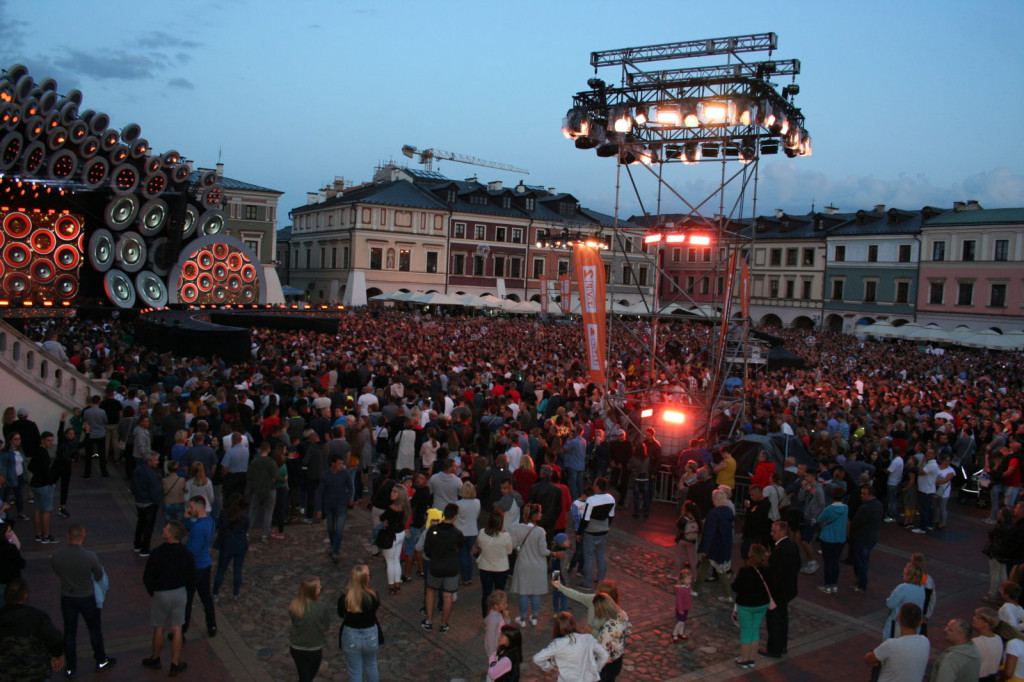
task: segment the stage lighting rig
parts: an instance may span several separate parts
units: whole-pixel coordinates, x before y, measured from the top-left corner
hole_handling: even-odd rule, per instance
[[[800,60],[771,60],[771,54],[777,47],[777,37],[773,32],[621,49],[591,53],[590,63],[596,68],[619,65],[623,68],[620,85],[612,86],[596,76],[588,80],[589,90],[578,92],[562,123],[562,133],[581,149],[595,149],[599,157],[616,157],[623,163],[699,162],[708,159],[733,159],[748,163],[763,154],[777,153],[780,146],[788,157],[811,155],[811,141],[802,111],[793,103],[800,87],[794,82],[779,88],[771,78],[800,74]],[[715,56],[728,55],[728,64],[643,72],[636,64],[658,61]],[[739,54],[768,51],[768,60],[754,62],[741,60]]]

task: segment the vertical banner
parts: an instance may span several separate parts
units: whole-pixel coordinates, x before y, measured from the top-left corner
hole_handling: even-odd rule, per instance
[[[723,295],[722,316],[717,358],[722,359],[729,328],[729,324],[732,311],[733,291],[739,256],[739,250],[733,250],[729,262]]]
[[[574,262],[577,274],[585,345],[587,356],[587,365],[592,383],[605,386],[606,318],[606,288],[604,262],[596,250],[587,246],[578,244],[574,246]]]
[[[569,314],[571,309],[571,282],[568,273],[564,273],[559,275],[560,295],[560,302],[561,312],[564,314]]]
[[[548,280],[546,278],[541,278],[540,283],[541,312],[547,315],[548,311],[549,296],[548,287]]]
[[[748,260],[743,258],[740,279],[740,295],[741,315],[744,320],[749,319],[750,311],[749,312],[750,300],[750,273]]]

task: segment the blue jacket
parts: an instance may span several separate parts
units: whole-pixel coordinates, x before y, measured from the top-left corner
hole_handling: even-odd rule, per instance
[[[154,469],[143,461],[133,472],[131,480],[131,490],[137,506],[145,506],[162,503],[163,497],[162,488],[160,478]]]
[[[222,513],[218,525],[215,547],[224,555],[241,555],[246,553],[248,549],[249,516],[243,513],[241,521],[235,528],[230,528],[226,514]]]
[[[718,563],[723,563],[730,560],[732,556],[735,514],[728,505],[715,507],[709,512],[706,518],[699,548],[699,552],[707,555],[709,559]]]
[[[207,516],[202,518],[184,518],[184,524],[189,533],[187,540],[185,544],[194,557],[195,566],[197,570],[204,569],[212,565],[210,550],[214,535],[215,523],[211,517]]]
[[[351,478],[345,469],[335,473],[325,470],[320,479],[317,496],[318,502],[317,510],[322,512],[326,509],[339,508],[348,505],[352,500],[353,489]]]
[[[849,509],[846,504],[834,503],[826,507],[818,517],[818,526],[820,530],[819,538],[822,542],[837,543],[845,543],[847,539],[847,533]]]

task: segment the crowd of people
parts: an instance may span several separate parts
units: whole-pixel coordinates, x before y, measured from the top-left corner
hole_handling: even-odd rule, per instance
[[[530,320],[482,317],[438,318],[380,311],[342,316],[336,334],[253,329],[251,360],[235,364],[211,356],[178,357],[139,347],[125,321],[49,320],[26,330],[59,357],[106,384],[106,391],[63,417],[53,432],[40,430],[25,411],[11,406],[3,414],[2,476],[5,527],[0,549],[4,582],[23,609],[27,592],[14,525],[31,520],[36,542],[54,544],[50,513],[73,519],[65,549],[81,548],[90,511],[74,504],[73,472],[126,477],[138,512],[133,548],[146,563],[143,579],[152,599],[153,651],[141,664],[158,669],[164,637],[170,632],[172,676],[186,669],[182,654],[196,593],[202,603],[207,635],[217,635],[215,600],[232,567],[232,595],[241,598],[249,542],[274,543],[291,525],[325,523],[328,563],[340,563],[348,514],[366,506],[374,531],[357,544],[383,557],[388,595],[419,578],[423,581],[422,630],[448,633],[458,590],[480,581],[490,679],[518,680],[523,629],[550,619],[554,641],[532,659],[542,670],[557,666],[561,680],[612,680],[619,674],[631,625],[608,578],[608,538],[616,513],[651,514],[652,479],[662,471],[673,475],[678,503],[674,642],[683,641],[693,600],[716,580],[741,629],[737,666],[751,668],[759,655],[776,658],[788,654],[788,604],[797,597],[798,574],[822,572],[821,593],[838,592],[844,550],[854,567],[854,591],[868,588],[871,552],[883,523],[902,523],[909,534],[941,533],[948,523],[947,501],[957,486],[970,482],[992,501],[989,598],[1012,616],[1024,561],[1024,502],[1018,503],[1024,424],[1019,355],[955,349],[929,355],[906,343],[878,343],[835,333],[777,332],[809,367],[757,370],[741,388],[745,408],[713,414],[709,440],[696,440],[680,452],[665,451],[639,411],[648,402],[696,404],[712,378],[710,329],[694,324],[663,330],[655,364],[644,354],[652,332],[647,322],[621,322],[629,333],[610,335],[612,361],[604,387],[589,382],[578,327]],[[380,595],[370,587],[370,569],[358,564],[337,607],[344,626],[338,638],[352,679],[376,679]],[[61,583],[65,643],[52,662],[68,675],[78,674],[73,642],[78,612],[87,623],[98,670],[115,663],[103,650],[99,607],[83,588],[105,575],[97,559],[87,575]],[[304,580],[292,605],[289,644],[301,680],[316,677],[329,617],[316,578]],[[890,599],[889,639],[933,613],[935,600],[920,558]],[[809,456],[773,461],[766,451],[747,473],[723,444],[742,434],[781,434],[800,442]],[[885,680],[893,655],[885,644],[868,656]],[[588,618],[577,624],[568,602],[583,604]],[[739,532],[741,567],[733,569],[735,535]],[[901,592],[931,591],[921,605]],[[1017,650],[1003,628],[1006,661]],[[161,545],[152,547],[162,513]]]

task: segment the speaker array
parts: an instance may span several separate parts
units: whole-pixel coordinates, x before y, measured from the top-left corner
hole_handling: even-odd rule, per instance
[[[194,248],[184,253],[171,277],[172,290],[178,302],[187,304],[208,305],[261,303],[265,298],[265,286],[260,277],[260,272],[249,251],[242,242],[232,237],[222,236],[213,237],[209,236],[196,239]]]
[[[27,296],[35,286],[43,286],[49,294],[62,292],[61,299],[78,294],[78,279],[72,288],[64,279],[86,259],[90,278],[102,277],[102,293],[116,307],[162,307],[168,303],[170,266],[189,248],[189,242],[211,235],[224,236],[223,189],[216,171],[193,172],[177,150],[154,154],[139,125],[133,122],[115,130],[107,113],[81,109],[83,94],[75,89],[61,96],[53,79],[34,81],[25,66],[13,65],[0,76],[0,205],[27,206],[5,198],[26,198],[44,205],[49,196],[62,196],[66,191],[99,193],[103,215],[77,216],[77,227],[68,222],[17,237],[5,224],[0,249],[15,243],[10,252],[0,251],[4,273],[0,273],[0,286],[7,295]],[[223,298],[223,302],[243,302],[239,297],[260,297],[242,285],[232,294],[220,280],[212,281],[207,294]],[[216,272],[228,277],[225,263]],[[21,219],[15,215],[16,232]]]
[[[75,298],[80,288],[79,273],[83,258],[82,216],[78,215],[6,210],[0,214],[3,229],[0,233],[0,297],[20,302],[65,301]]]

